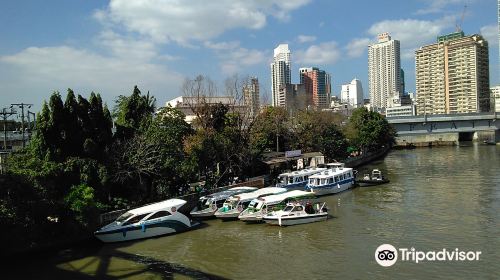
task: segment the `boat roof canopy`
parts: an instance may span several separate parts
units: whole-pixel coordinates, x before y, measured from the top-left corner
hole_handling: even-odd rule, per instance
[[[172,208],[175,207],[178,209],[182,206],[187,203],[185,200],[179,199],[171,199],[163,201],[147,205],[127,211],[128,212],[134,215],[138,215],[146,213],[156,212],[162,210],[167,210],[171,211]]]
[[[286,192],[287,190],[286,188],[274,187],[265,187],[267,188],[262,188],[255,191],[254,192],[244,193],[234,196],[236,198],[241,201],[246,201],[254,199],[262,196]]]
[[[340,169],[334,168],[336,169],[329,169],[320,173],[316,174],[313,175],[309,177],[310,179],[325,178],[329,178],[333,176],[341,175],[342,174],[347,173],[350,171],[352,171],[352,168],[344,168]]]
[[[312,167],[314,168],[309,168],[296,171],[283,173],[278,176],[301,176],[315,174],[323,171],[327,169],[325,168],[320,168]]]
[[[313,193],[300,190],[293,190],[288,192],[272,195],[266,196],[259,198],[253,199],[256,200],[263,201],[266,203],[278,203],[286,199],[293,198],[314,197]]]

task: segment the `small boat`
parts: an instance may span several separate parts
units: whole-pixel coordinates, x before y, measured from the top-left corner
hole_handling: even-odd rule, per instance
[[[300,200],[309,199],[315,198],[314,194],[305,191],[297,190],[293,190],[291,191],[279,194],[266,196],[258,198],[252,200],[247,208],[239,214],[238,218],[242,221],[249,223],[257,223],[261,222],[264,215],[273,211],[277,211],[283,209],[288,202]]]
[[[284,209],[266,214],[263,219],[266,223],[272,225],[287,226],[322,221],[327,220],[328,214],[325,202],[320,202],[312,203],[308,202],[304,203],[296,202],[291,202],[293,203],[288,203]]]
[[[484,140],[483,143],[487,145],[496,145],[496,142],[494,141],[489,140],[488,142],[488,140]]]
[[[369,186],[384,184],[389,182],[389,180],[383,176],[382,172],[378,169],[373,169],[371,173],[372,174],[364,174],[363,178],[361,179],[357,179],[355,180],[356,184],[357,184],[362,187]]]
[[[239,215],[242,211],[246,209],[252,200],[260,197],[270,195],[282,193],[286,192],[286,188],[272,187],[265,187],[257,190],[253,192],[245,193],[240,194],[229,197],[224,203],[222,207],[217,210],[215,214],[216,217],[225,220],[232,220],[237,219]]]
[[[310,176],[308,184],[306,186],[306,190],[311,192],[318,196],[338,193],[346,190],[353,187],[354,177],[352,168],[345,168],[342,163],[335,163],[331,169],[328,169],[320,173]]]
[[[219,208],[223,206],[224,201],[231,196],[243,193],[250,192],[257,190],[257,187],[248,187],[245,186],[241,187],[236,187],[232,188],[219,192],[200,197],[197,206],[189,213],[194,218],[206,218],[213,217],[215,213]]]
[[[187,201],[180,199],[171,199],[147,205],[134,209],[128,211],[120,216],[113,222],[96,231],[94,235],[103,242],[117,242],[134,240],[169,234],[188,230],[194,226],[198,225],[198,223],[191,223],[190,219],[178,211]]]
[[[285,188],[290,191],[291,190],[303,190],[306,185],[308,181],[309,176],[313,175],[326,170],[326,168],[319,168],[313,167],[291,172],[283,173],[278,176],[279,183],[275,187],[281,187]]]

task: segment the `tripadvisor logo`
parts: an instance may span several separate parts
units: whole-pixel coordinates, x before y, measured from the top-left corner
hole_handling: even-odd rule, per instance
[[[375,259],[379,265],[386,267],[394,265],[397,261],[399,256],[400,261],[407,261],[417,263],[424,261],[476,261],[480,260],[481,251],[462,251],[457,248],[454,250],[442,249],[438,251],[419,251],[412,247],[411,249],[405,248],[401,248],[397,249],[393,246],[389,244],[383,244],[378,247],[375,252]]]

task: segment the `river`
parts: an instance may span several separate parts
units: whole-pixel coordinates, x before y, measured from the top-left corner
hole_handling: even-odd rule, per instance
[[[239,222],[208,221],[199,229],[175,235],[122,244],[99,244],[71,249],[32,261],[20,261],[6,269],[8,278],[86,279],[92,276],[114,279],[176,279],[191,278],[270,279],[499,279],[500,269],[500,147],[469,143],[463,146],[391,151],[384,159],[360,168],[361,174],[376,167],[385,172],[392,182],[382,186],[358,188],[336,195],[322,198],[329,206],[332,217],[325,222],[281,228],[259,224],[249,225]],[[481,251],[479,261],[423,261],[418,263],[400,260],[390,267],[381,267],[374,259],[375,249],[384,242],[398,248],[414,248],[418,251],[438,251],[442,250]]]

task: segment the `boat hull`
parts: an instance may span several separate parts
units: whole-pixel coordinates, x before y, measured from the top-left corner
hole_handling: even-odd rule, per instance
[[[347,183],[341,184],[334,184],[317,187],[311,187],[310,190],[313,193],[318,196],[335,194],[338,193],[342,192],[349,189],[353,187],[352,181]]]
[[[142,226],[136,226],[131,228],[108,230],[110,231],[99,231],[94,234],[96,238],[106,243],[121,242],[142,239],[165,235],[170,234],[181,232],[188,230],[197,224],[189,226],[181,222],[177,221],[166,221],[161,223]]]
[[[220,219],[225,220],[237,220],[239,215],[242,212],[237,209],[233,209],[226,212],[221,212],[219,211],[215,213],[215,216]]]
[[[242,221],[248,223],[259,223],[263,222],[263,215],[259,213],[257,214],[241,216],[237,217]]]
[[[365,187],[379,185],[387,183],[389,183],[389,180],[385,179],[383,180],[356,180],[356,184],[361,187]]]
[[[207,209],[206,209],[198,211],[195,208],[195,210],[190,212],[191,217],[196,218],[209,218],[214,217],[215,213],[216,213],[217,209],[214,210],[210,208],[209,208]]]
[[[285,226],[289,226],[309,223],[323,221],[327,220],[328,216],[328,215],[327,211],[323,213],[314,214],[303,216],[293,216],[281,217],[281,219],[278,217],[273,216],[269,217],[264,217],[263,220],[266,223],[270,225]]]

